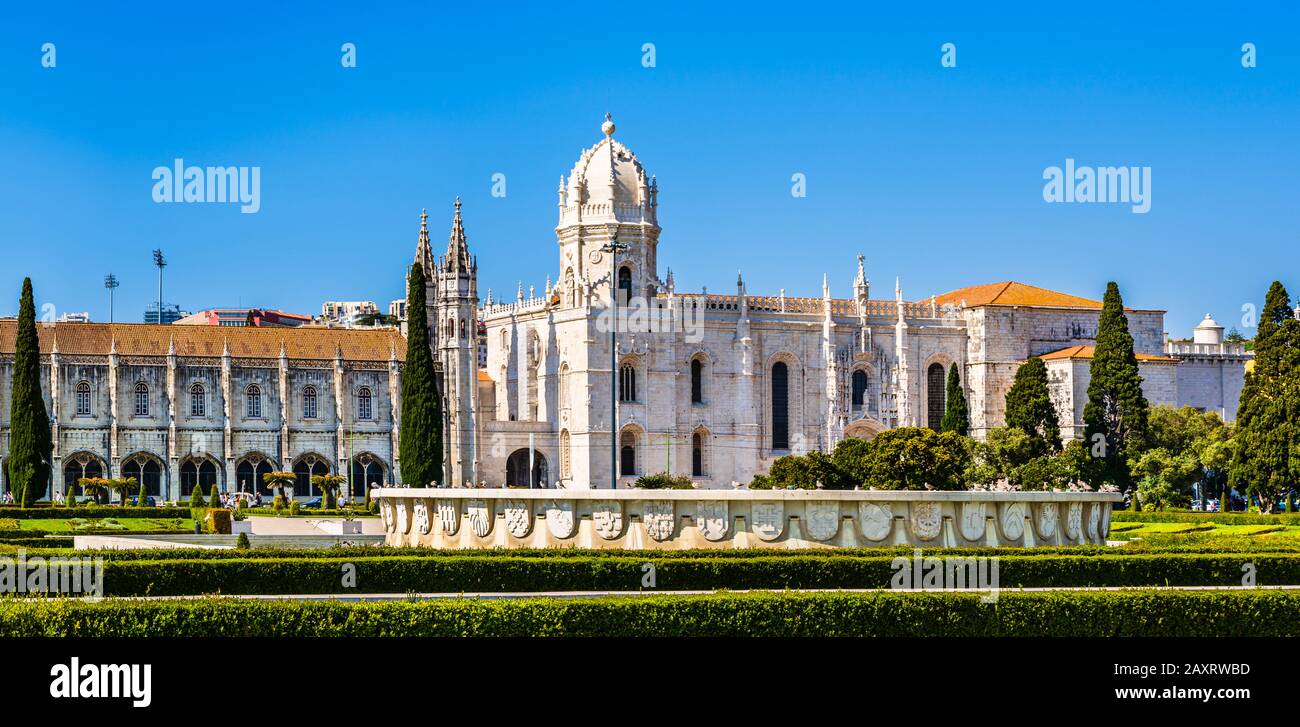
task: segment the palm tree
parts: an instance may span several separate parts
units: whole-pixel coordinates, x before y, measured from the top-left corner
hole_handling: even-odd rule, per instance
[[[277,509],[282,508],[286,505],[285,488],[292,485],[296,482],[296,477],[295,473],[288,471],[274,471],[263,474],[263,478],[264,484],[274,489],[278,488],[278,492],[275,497],[274,506]]]
[[[127,506],[131,492],[138,488],[138,480],[134,477],[128,477],[124,478],[116,478],[109,480],[109,488],[119,494],[120,502],[120,506]]]
[[[346,481],[346,478],[340,475],[316,475],[311,478],[312,484],[321,489],[324,494],[322,508],[328,510],[335,509],[337,502],[337,493],[342,483]]]
[[[91,497],[94,503],[98,504],[100,495],[108,490],[110,481],[103,478],[93,477],[95,478],[79,478],[78,483],[87,496]]]

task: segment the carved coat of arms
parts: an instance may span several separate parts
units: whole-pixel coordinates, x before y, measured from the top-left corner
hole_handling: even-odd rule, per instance
[[[1035,521],[1039,535],[1044,538],[1051,538],[1055,533],[1059,517],[1059,513],[1057,503],[1051,502],[1046,503],[1042,503],[1038,506]]]
[[[780,537],[783,532],[785,523],[785,515],[784,502],[756,502],[752,504],[751,509],[752,524],[753,530],[763,541],[773,541]]]
[[[393,504],[391,499],[384,499],[381,503],[381,513],[384,526],[386,531],[390,533],[395,532],[396,528]]]
[[[574,536],[575,530],[574,502],[565,500],[548,500],[545,505],[545,512],[548,529],[552,536],[559,539],[564,539]]]
[[[606,500],[593,502],[592,521],[597,534],[607,540],[617,539],[623,532],[623,512],[621,502],[617,501]]]
[[[963,537],[969,541],[977,541],[984,537],[986,521],[986,503],[980,502],[968,502],[961,505],[960,529]]]
[[[859,502],[859,523],[864,537],[872,541],[882,541],[889,535],[892,525],[893,519],[892,503]]]
[[[912,511],[911,516],[913,533],[921,540],[931,540],[939,535],[942,524],[942,517],[940,505],[935,502],[917,502],[912,504]]]
[[[1091,503],[1089,506],[1089,513],[1087,529],[1088,539],[1094,542],[1100,542],[1099,529],[1099,524],[1103,507],[1101,503]]]
[[[696,509],[696,519],[697,527],[708,541],[719,541],[726,537],[729,528],[728,505],[727,501],[700,501]]]
[[[840,510],[838,501],[825,502],[811,501],[805,504],[805,524],[808,535],[815,540],[823,541],[831,539],[838,533],[840,522]]]
[[[415,526],[419,534],[423,535],[427,535],[430,531],[432,527],[432,520],[428,501],[423,499],[415,500],[414,509],[414,514]]]
[[[405,534],[409,533],[411,524],[410,511],[410,502],[406,500],[400,500],[396,506],[396,511],[397,529],[401,534]]]
[[[516,538],[525,538],[532,529],[532,517],[530,501],[513,499],[505,501],[504,508],[505,521],[508,532]]]
[[[647,501],[643,507],[643,521],[648,533],[653,540],[660,542],[666,541],[672,537],[675,529],[674,503],[669,500],[661,500],[657,501]]]
[[[1065,523],[1065,530],[1067,537],[1073,540],[1080,540],[1082,533],[1083,503],[1073,502],[1068,505]]]
[[[1003,533],[1008,539],[1017,540],[1023,536],[1024,530],[1025,504],[1018,502],[1008,503],[1003,508],[1001,521]]]
[[[485,537],[491,532],[493,520],[490,503],[482,499],[472,499],[467,501],[467,517],[472,531],[479,537]]]
[[[437,500],[437,507],[438,515],[443,532],[448,535],[455,535],[459,528],[459,515],[458,502],[454,500]]]

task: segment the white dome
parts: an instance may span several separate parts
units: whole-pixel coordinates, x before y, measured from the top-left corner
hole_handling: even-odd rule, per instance
[[[601,128],[606,137],[583,152],[571,171],[564,187],[565,197],[562,206],[587,205],[613,205],[617,208],[636,207],[653,204],[651,192],[652,184],[634,153],[612,137],[616,128],[608,114]]]
[[[1223,341],[1223,327],[1214,320],[1211,315],[1207,313],[1201,323],[1196,326],[1193,339],[1195,343],[1208,344],[1221,344]]]

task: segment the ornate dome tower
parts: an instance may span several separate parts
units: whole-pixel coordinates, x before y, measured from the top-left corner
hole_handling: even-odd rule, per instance
[[[603,249],[612,241],[626,246],[615,258],[615,280],[634,295],[653,295],[658,287],[656,252],[660,229],[657,223],[657,184],[654,176],[649,176],[633,152],[613,137],[616,127],[609,113],[600,128],[604,138],[582,153],[567,178],[561,177],[558,192],[559,217],[556,231],[560,252],[560,293],[564,306],[583,305],[585,285],[594,284],[594,296],[608,301],[611,270],[610,252]]]

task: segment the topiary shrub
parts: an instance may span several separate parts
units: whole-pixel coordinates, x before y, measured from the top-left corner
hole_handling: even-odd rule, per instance
[[[213,508],[221,508],[222,504],[218,486],[214,483],[212,487],[208,503],[208,507]]]
[[[288,511],[290,516],[296,516],[300,514],[301,508],[301,503],[296,499],[289,502]]]
[[[667,473],[658,473],[639,477],[633,484],[633,488],[650,489],[695,489],[695,485],[690,478],[684,475],[671,475]]]
[[[205,528],[212,533],[226,535],[230,534],[232,530],[231,521],[231,511],[219,508],[208,509],[204,516]]]
[[[247,533],[241,532],[238,536],[236,541],[235,548],[239,550],[247,550],[251,548],[251,544]]]
[[[189,504],[191,508],[202,508],[206,505],[204,492],[202,486],[197,483],[191,493]]]
[[[278,494],[273,498],[272,510],[278,513],[287,507],[286,499],[284,495]]]

